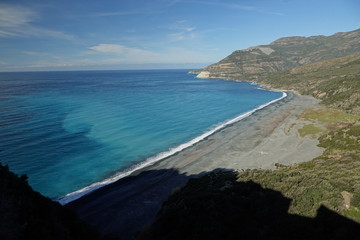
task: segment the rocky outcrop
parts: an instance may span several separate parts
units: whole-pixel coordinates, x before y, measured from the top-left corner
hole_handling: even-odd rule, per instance
[[[210,73],[206,71],[202,71],[195,77],[200,78],[209,78],[210,74]]]
[[[316,62],[360,53],[360,29],[351,32],[337,33],[330,36],[322,36],[302,37],[298,36],[281,38],[268,45],[263,45],[235,51],[227,57],[222,60],[203,69],[191,72],[197,74],[203,72],[207,72],[209,78],[225,78],[235,80],[252,81],[256,79],[259,75],[287,70],[296,67]]]

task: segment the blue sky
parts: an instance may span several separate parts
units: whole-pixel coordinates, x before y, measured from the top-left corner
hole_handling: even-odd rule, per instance
[[[360,28],[360,1],[355,0],[198,0],[51,0],[0,0],[0,71],[69,70],[91,70],[169,68],[199,68],[218,61],[236,50],[263,44],[267,44],[281,37],[294,36],[330,35],[339,32],[350,31]]]

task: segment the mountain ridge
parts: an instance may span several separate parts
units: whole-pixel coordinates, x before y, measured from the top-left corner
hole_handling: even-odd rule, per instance
[[[307,37],[296,36],[280,38],[267,45],[260,45],[241,50],[236,50],[228,56],[216,63],[199,70],[192,71],[189,73],[199,74],[204,73],[198,77],[219,78],[223,78],[231,80],[252,81],[257,79],[259,75],[283,71],[296,67],[312,63],[335,58],[358,54],[360,54],[360,29],[348,32],[339,32],[329,36],[320,35]]]

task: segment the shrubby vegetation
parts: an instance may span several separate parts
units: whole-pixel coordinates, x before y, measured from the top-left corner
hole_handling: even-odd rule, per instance
[[[281,166],[276,170],[247,170],[239,173],[238,181],[247,181],[251,180],[258,183],[263,187],[279,191],[287,197],[293,199],[292,203],[289,209],[289,213],[298,214],[304,216],[314,217],[318,208],[322,205],[354,220],[360,222],[360,124],[358,122],[342,128],[336,131],[331,131],[320,137],[320,146],[326,148],[325,154],[309,162],[288,166]],[[346,207],[343,203],[347,200],[341,195],[344,191],[349,193],[352,197],[349,200],[350,205]]]
[[[164,204],[157,217],[157,221],[138,235],[135,239],[142,240],[156,240],[169,239],[173,240],[192,239],[262,239],[267,240],[272,239],[277,240],[286,239],[356,239],[360,233],[360,225],[328,208],[337,203],[341,209],[343,205],[335,192],[343,187],[332,186],[327,176],[319,179],[315,176],[316,172],[308,171],[305,175],[302,168],[283,171],[278,171],[274,174],[270,171],[248,170],[241,173],[233,172],[215,171],[197,179],[190,179],[186,186],[172,195]],[[348,216],[355,217],[359,215],[355,207],[347,210]],[[309,169],[314,166],[302,166]]]
[[[264,75],[258,81],[272,88],[279,88],[293,90],[305,95],[311,95],[322,100],[322,104],[332,108],[325,108],[317,110],[308,110],[297,116],[313,122],[298,130],[301,136],[309,135],[319,138],[319,146],[325,148],[324,154],[312,161],[291,166],[281,166],[276,170],[247,170],[239,174],[239,180],[244,181],[251,180],[261,184],[261,186],[279,191],[293,200],[289,212],[307,216],[314,216],[318,208],[323,205],[335,211],[356,221],[360,222],[360,90],[360,55],[354,55],[315,63],[299,67],[283,72]],[[348,199],[344,199],[343,192],[348,192]],[[345,206],[344,201],[349,201],[349,206]]]
[[[264,74],[257,79],[256,82],[274,88],[292,90],[304,95],[311,95],[322,100],[322,103],[333,108],[340,109],[349,113],[360,115],[360,55],[354,55],[311,64],[294,68],[288,71],[269,74]]]
[[[277,170],[250,169],[229,173],[212,173],[191,181],[182,189],[170,197],[161,210],[155,223],[139,235],[138,239],[200,239],[204,237],[208,239],[342,239],[359,237],[360,226],[354,222],[360,223],[360,54],[311,64],[276,73],[265,74],[257,78],[256,82],[272,88],[292,90],[301,94],[310,95],[320,99],[327,108],[305,111],[298,116],[311,122],[299,130],[299,135],[304,137],[308,135],[319,139],[319,146],[325,148],[323,155],[308,162],[287,166],[276,164]]]

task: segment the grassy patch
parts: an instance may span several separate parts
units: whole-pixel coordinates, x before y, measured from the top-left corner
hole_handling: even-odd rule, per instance
[[[298,118],[306,120],[313,123],[304,126],[298,130],[299,134],[303,137],[309,135],[313,137],[319,137],[319,133],[323,134],[327,131],[333,131],[335,132],[345,127],[350,125],[358,120],[360,116],[353,115],[337,109],[329,108],[324,108],[320,109],[309,109],[302,112],[298,117]],[[350,129],[350,131],[357,132],[358,135],[360,135],[360,127],[359,129],[355,127]]]
[[[299,133],[301,137],[308,136],[306,135],[311,135],[311,136],[315,137],[316,134],[323,132],[324,131],[313,124],[308,124],[310,125],[306,125],[302,128],[298,130]]]
[[[348,122],[353,121],[359,119],[359,116],[357,116],[350,114],[344,112],[337,109],[327,108],[323,108],[325,109],[311,110],[305,110],[301,115],[300,113],[299,118],[302,118],[308,120],[316,120],[323,123],[331,123],[344,122]]]
[[[352,207],[349,209],[344,211],[344,215],[351,218],[360,219],[360,210],[358,208]]]

